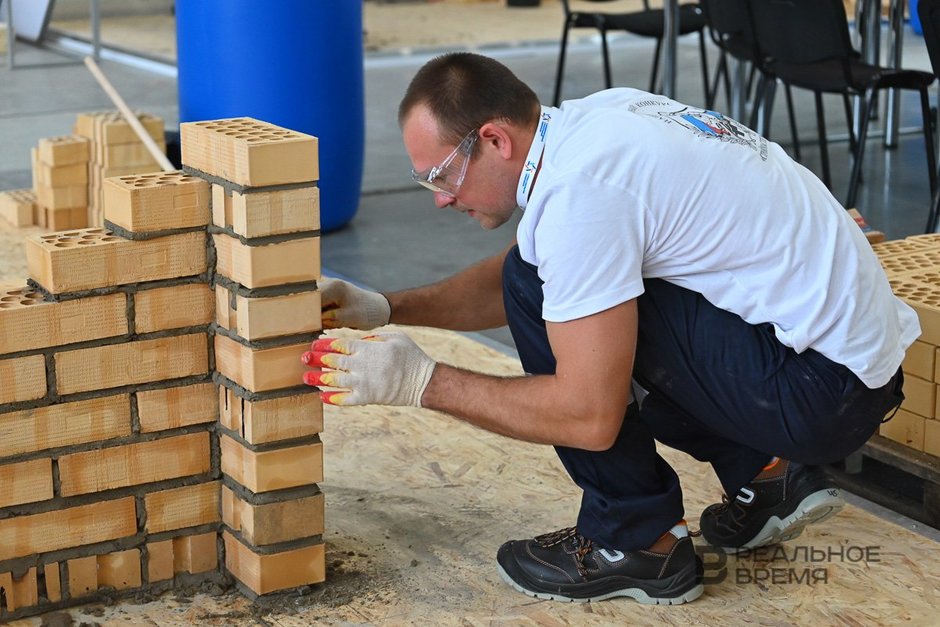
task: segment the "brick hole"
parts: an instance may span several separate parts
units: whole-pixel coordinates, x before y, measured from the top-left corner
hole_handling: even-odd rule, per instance
[[[97,243],[96,241],[90,240],[80,240],[75,244],[80,245],[91,245]]]
[[[21,298],[17,296],[11,295],[7,296],[0,297],[0,302],[17,302],[21,300]]]
[[[13,290],[7,290],[3,292],[0,292],[10,296],[16,296],[23,295],[25,291],[24,289],[15,289]]]
[[[21,304],[25,306],[34,305],[45,301],[43,301],[35,299],[25,299],[21,301]]]
[[[9,309],[14,307],[15,305],[12,303],[8,303],[0,302],[0,309]],[[0,608],[3,608],[2,603],[0,603]],[[0,593],[2,593],[2,588],[0,588]]]
[[[105,242],[119,241],[122,239],[121,238],[111,235],[113,236],[107,236],[103,237],[100,241]]]

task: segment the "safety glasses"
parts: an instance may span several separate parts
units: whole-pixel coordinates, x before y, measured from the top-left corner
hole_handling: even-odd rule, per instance
[[[478,138],[477,130],[472,130],[464,137],[452,153],[440,164],[423,171],[418,172],[412,169],[411,174],[413,180],[431,191],[456,197],[457,192],[462,184],[468,168],[474,145]]]

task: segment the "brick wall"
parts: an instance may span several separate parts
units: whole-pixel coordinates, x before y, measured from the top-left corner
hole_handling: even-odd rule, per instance
[[[0,620],[35,614],[107,594],[143,589],[158,592],[177,584],[233,578],[252,597],[324,580],[322,465],[322,409],[316,390],[302,385],[300,355],[320,332],[317,139],[246,118],[183,125],[184,172],[127,175],[102,182],[105,228],[79,229],[35,236],[26,241],[30,283],[0,291]]]

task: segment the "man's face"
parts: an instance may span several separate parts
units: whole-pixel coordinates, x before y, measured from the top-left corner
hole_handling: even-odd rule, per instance
[[[507,160],[501,158],[498,149],[487,139],[485,129],[473,147],[472,158],[467,165],[462,183],[454,193],[433,192],[436,205],[440,208],[450,207],[475,219],[486,229],[493,229],[508,221],[516,206],[514,193],[519,174],[512,175],[512,164]],[[456,146],[442,143],[439,138],[437,123],[424,105],[418,105],[407,117],[402,129],[404,145],[416,172],[424,172],[443,163],[454,151]]]

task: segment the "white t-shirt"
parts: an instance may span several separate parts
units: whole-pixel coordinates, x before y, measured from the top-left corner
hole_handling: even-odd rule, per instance
[[[915,312],[893,295],[885,275],[863,233],[817,177],[787,156],[781,147],[721,114],[684,105],[664,97],[632,89],[612,89],[553,108],[540,171],[516,234],[522,259],[537,266],[544,293],[543,318],[560,323],[600,312],[643,294],[643,278],[660,278],[699,293],[715,306],[737,314],[750,324],[772,323],[778,340],[800,353],[809,347],[852,370],[869,388],[882,387],[898,369],[907,347],[921,334]]]

